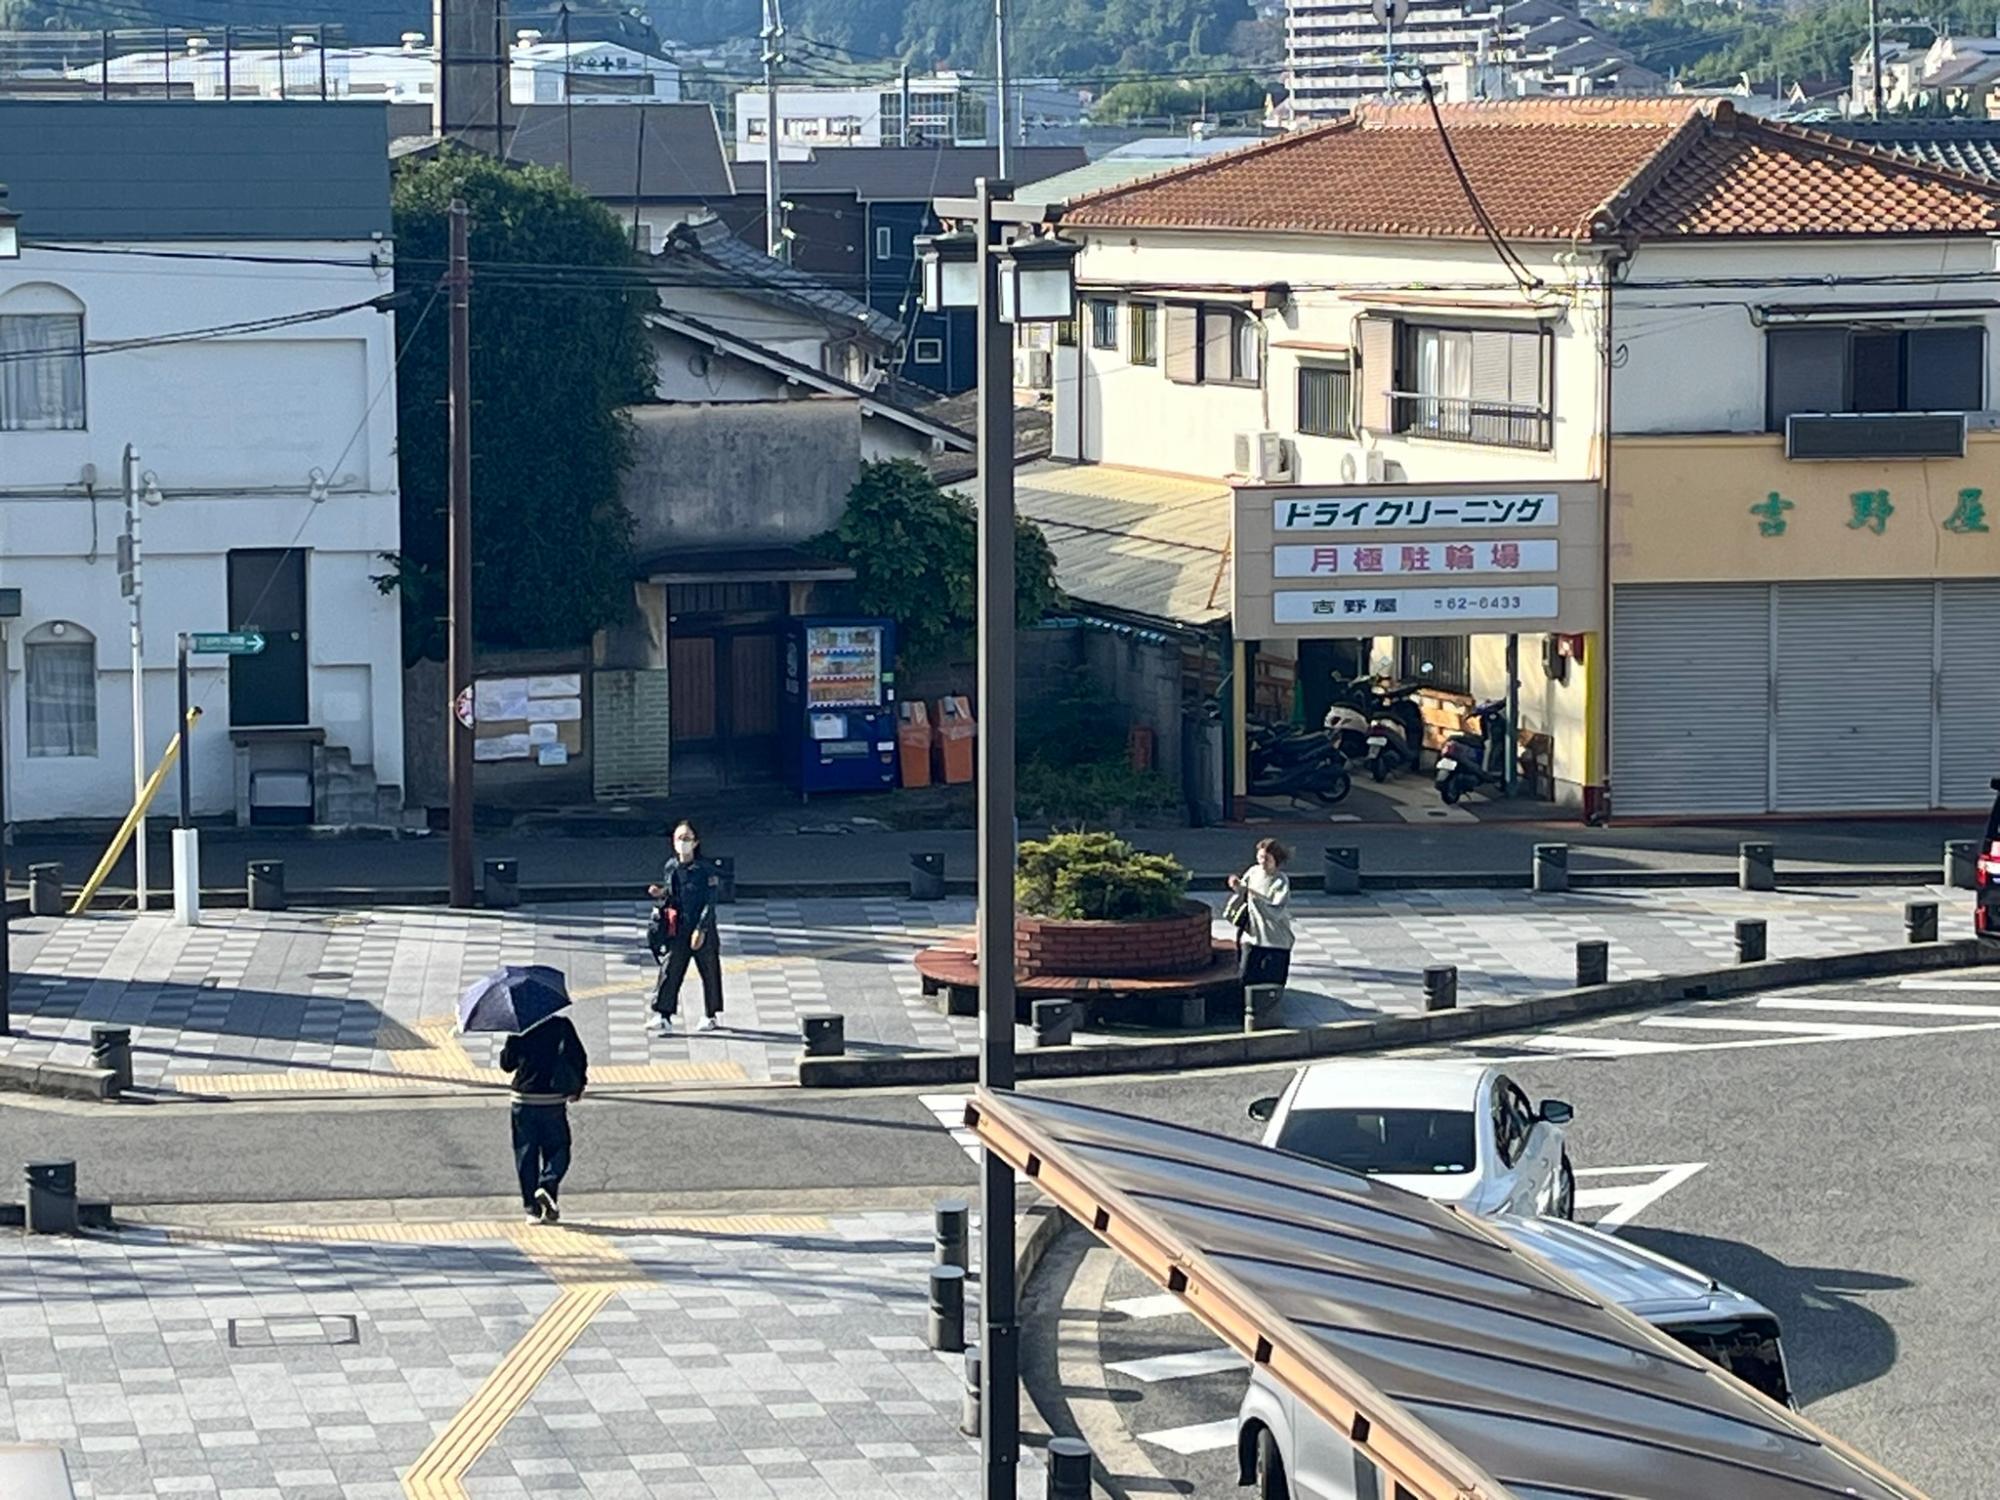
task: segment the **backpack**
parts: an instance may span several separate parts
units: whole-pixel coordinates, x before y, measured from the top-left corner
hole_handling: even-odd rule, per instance
[[[552,1092],[571,1097],[583,1093],[587,1076],[587,1062],[580,1039],[571,1027],[569,1035],[564,1038],[551,1073]]]

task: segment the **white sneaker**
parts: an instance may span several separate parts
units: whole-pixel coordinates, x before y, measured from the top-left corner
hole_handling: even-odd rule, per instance
[[[713,1032],[720,1029],[719,1021],[713,1016],[705,1016],[698,1024],[697,1029],[704,1032]]]
[[[663,1018],[657,1023],[653,1034],[660,1038],[668,1038],[676,1035],[676,1029],[672,1018]]]

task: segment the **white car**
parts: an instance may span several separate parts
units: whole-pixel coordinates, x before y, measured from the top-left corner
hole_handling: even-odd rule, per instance
[[[1336,1060],[1301,1068],[1281,1095],[1252,1102],[1249,1117],[1267,1122],[1262,1144],[1379,1179],[1431,1199],[1452,1203],[1482,1216],[1504,1213],[1574,1218],[1576,1183],[1563,1136],[1574,1112],[1568,1103],[1549,1098],[1534,1107],[1520,1087],[1498,1070],[1448,1062]]]

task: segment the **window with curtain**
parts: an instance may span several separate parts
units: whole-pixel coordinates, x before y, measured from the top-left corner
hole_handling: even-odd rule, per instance
[[[1091,299],[1088,304],[1090,319],[1092,349],[1115,350],[1118,346],[1118,303],[1108,299]]]
[[[1395,430],[1429,437],[1494,446],[1545,449],[1552,443],[1548,335],[1540,329],[1467,329],[1413,325],[1406,328],[1395,399]]]
[[[1301,434],[1334,437],[1353,437],[1351,411],[1351,373],[1346,364],[1306,364],[1299,367],[1297,428]]]
[[[1158,360],[1158,306],[1150,303],[1133,303],[1129,309],[1130,339],[1130,362],[1139,365],[1155,365]]]
[[[31,758],[91,757],[98,753],[97,704],[97,676],[94,638],[79,626],[59,622],[35,628],[24,642],[27,752]]]
[[[0,314],[0,431],[81,430],[85,426],[83,324],[81,313]]]

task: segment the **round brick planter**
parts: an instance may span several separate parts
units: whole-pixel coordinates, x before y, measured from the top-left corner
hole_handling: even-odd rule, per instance
[[[1171,917],[1142,920],[1070,920],[1024,916],[1015,921],[1015,964],[1017,976],[1026,980],[1042,976],[1139,978],[1200,972],[1212,963],[1211,908],[1200,902],[1188,901]]]

